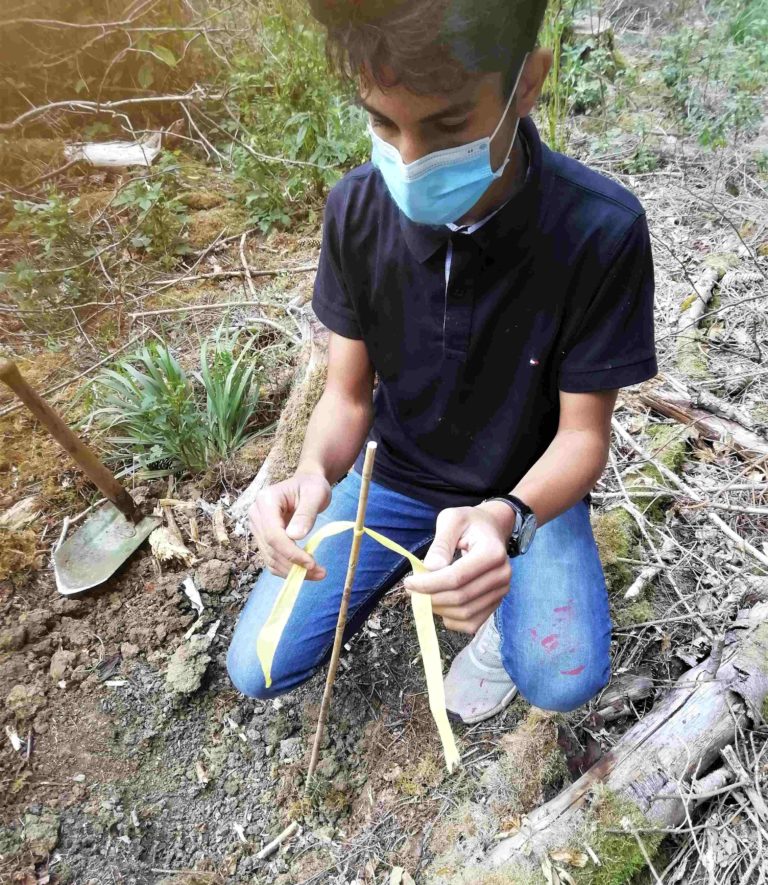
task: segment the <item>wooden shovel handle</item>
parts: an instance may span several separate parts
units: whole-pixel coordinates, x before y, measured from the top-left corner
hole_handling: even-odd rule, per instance
[[[71,431],[56,412],[44,401],[26,381],[13,361],[0,359],[0,380],[8,386],[47,429],[53,438],[59,443],[103,494],[109,500],[131,521],[138,522],[141,516],[136,504],[123,486],[101,462],[95,452]]]

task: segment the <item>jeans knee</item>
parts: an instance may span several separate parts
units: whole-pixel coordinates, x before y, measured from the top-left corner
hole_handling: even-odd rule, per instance
[[[230,680],[235,688],[244,695],[258,699],[271,699],[282,693],[274,680],[268,689],[260,663],[255,656],[249,656],[244,659],[233,642],[229,647],[227,655],[227,670]]]
[[[553,674],[532,673],[528,679],[524,678],[517,682],[520,692],[528,702],[541,709],[562,712],[570,712],[584,705],[602,690],[610,681],[610,665],[606,664],[576,673],[572,671],[560,672]]]

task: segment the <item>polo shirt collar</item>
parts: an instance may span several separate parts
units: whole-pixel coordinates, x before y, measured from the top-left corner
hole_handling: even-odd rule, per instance
[[[506,238],[511,235],[527,239],[538,227],[541,208],[545,203],[551,177],[547,157],[548,149],[542,145],[536,126],[529,116],[520,119],[520,132],[529,149],[529,165],[523,185],[488,221],[472,234],[467,234],[484,250],[489,248],[501,237]],[[421,224],[412,221],[403,213],[399,211],[399,222],[405,240],[413,256],[421,263],[426,261],[449,239],[450,231],[445,225],[434,226]]]

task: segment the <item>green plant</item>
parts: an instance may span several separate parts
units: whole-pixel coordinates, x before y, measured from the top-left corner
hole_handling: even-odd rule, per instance
[[[540,41],[543,46],[551,49],[553,54],[553,63],[544,85],[540,105],[540,109],[544,116],[549,146],[555,150],[562,151],[565,147],[565,123],[567,118],[569,103],[567,92],[567,85],[562,76],[562,60],[563,36],[572,21],[572,9],[565,10],[562,0],[551,0],[547,7],[540,34]]]
[[[762,118],[762,91],[768,83],[768,0],[728,0],[710,6],[716,22],[705,29],[685,28],[667,38],[662,45],[662,76],[678,109],[682,111],[685,126],[696,135],[702,145],[712,147],[724,146],[729,134],[754,127]]]
[[[246,443],[251,435],[247,429],[259,402],[259,388],[255,382],[256,368],[251,358],[254,340],[249,341],[235,357],[237,334],[227,339],[219,330],[216,334],[213,348],[209,355],[208,342],[203,342],[200,352],[201,371],[194,374],[203,386],[206,394],[207,436],[209,449],[213,451],[221,458],[225,458]]]
[[[133,248],[158,258],[165,264],[173,264],[176,257],[184,254],[189,250],[183,239],[183,233],[189,217],[187,206],[178,198],[179,184],[177,175],[179,168],[175,156],[171,153],[165,153],[157,161],[151,173],[146,176],[133,179],[124,186],[111,203],[112,207],[126,212],[126,223],[129,233],[129,243]]]
[[[88,228],[76,219],[77,198],[69,198],[52,189],[41,202],[17,200],[13,202],[14,215],[6,227],[9,232],[21,235],[20,242],[23,257],[18,260],[10,271],[0,274],[0,283],[22,308],[50,309],[45,321],[47,329],[55,328],[57,319],[55,315],[59,308],[78,304],[91,299],[95,289],[95,276],[93,271],[97,250],[96,245],[90,238]],[[69,317],[58,317],[59,321],[69,322]]]
[[[238,334],[226,338],[220,332],[215,335],[212,348],[206,341],[200,347],[200,370],[188,375],[167,345],[160,342],[144,347],[135,355],[102,372],[94,381],[95,418],[106,433],[105,440],[116,460],[130,460],[156,475],[184,469],[199,473],[217,461],[227,458],[254,435],[253,422],[259,402],[259,389],[253,360],[253,339],[238,351]]]
[[[265,232],[274,225],[287,225],[291,219],[319,210],[327,191],[346,169],[366,160],[370,148],[362,110],[339,94],[339,85],[328,69],[322,32],[309,21],[305,10],[297,3],[268,4],[258,23],[260,53],[236,56],[230,86],[239,103],[237,120],[226,118],[221,124],[222,129],[237,135],[237,143],[225,147],[230,151],[236,178],[241,182],[251,219]]]
[[[156,462],[170,462],[172,466],[199,472],[206,467],[205,432],[192,383],[168,347],[163,344],[152,344],[143,348],[133,357],[119,363],[116,369],[106,369],[94,381],[94,396],[98,407],[94,414],[98,422],[110,433],[105,440],[112,448],[112,455],[119,459],[132,459],[145,469]]]

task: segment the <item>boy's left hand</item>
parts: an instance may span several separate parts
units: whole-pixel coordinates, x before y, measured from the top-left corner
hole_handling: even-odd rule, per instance
[[[437,518],[435,538],[423,562],[431,573],[410,575],[405,581],[406,591],[428,593],[432,596],[433,611],[442,617],[447,629],[474,634],[499,605],[510,586],[511,568],[506,550],[507,539],[513,527],[514,515],[505,503],[489,502],[475,507],[448,508],[440,512]],[[462,556],[453,563],[456,550],[461,551]]]

